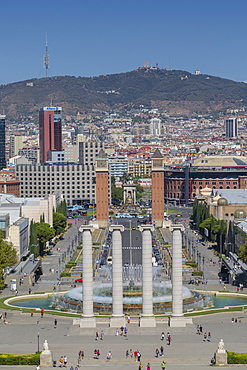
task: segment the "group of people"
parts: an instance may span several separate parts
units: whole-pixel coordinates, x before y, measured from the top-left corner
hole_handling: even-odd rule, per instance
[[[115,336],[123,336],[127,337],[128,333],[128,328],[126,327],[121,326],[120,329],[120,331],[117,327],[115,334]]]
[[[199,325],[198,323],[197,328],[197,334],[200,335],[204,335],[203,336],[203,341],[206,342],[206,341],[211,342],[211,334],[212,333],[208,332],[208,335],[205,331],[204,334],[203,334],[203,330],[202,325]]]
[[[162,356],[163,358],[164,354],[164,347],[162,346],[161,345],[160,349],[156,348],[155,353],[155,357],[158,358],[160,356]]]
[[[103,340],[104,338],[104,332],[102,329],[99,336],[99,334],[97,331],[95,335],[95,340],[98,341],[100,337],[100,340]]]
[[[61,356],[59,360],[59,367],[67,367],[67,364],[68,360],[67,356]]]
[[[170,332],[167,332],[166,338],[168,346],[169,345],[171,344],[171,336]],[[165,338],[165,334],[163,331],[161,334],[161,340],[163,341]]]

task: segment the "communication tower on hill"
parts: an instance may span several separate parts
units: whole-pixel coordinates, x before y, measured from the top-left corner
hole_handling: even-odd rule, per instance
[[[48,47],[48,43],[47,34],[46,37],[46,52],[44,56],[44,66],[46,70],[46,77],[48,77],[49,61]]]

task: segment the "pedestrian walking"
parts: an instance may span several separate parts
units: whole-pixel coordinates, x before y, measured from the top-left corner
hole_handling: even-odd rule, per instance
[[[95,349],[94,352],[94,359],[98,359],[97,354],[97,349]]]
[[[110,350],[107,354],[106,359],[107,363],[108,362],[111,360],[112,356],[112,354]]]
[[[138,350],[134,351],[134,356],[135,362],[137,362],[138,356],[138,351],[136,351]]]
[[[32,292],[31,288],[29,288],[29,294],[33,293]]]
[[[211,342],[211,334],[212,333],[208,332],[207,341],[210,342]]]
[[[128,328],[126,326],[124,329],[124,336],[127,337],[128,332]]]
[[[40,370],[40,366],[38,364],[36,367],[36,370]]]
[[[64,358],[64,365],[62,366],[67,367],[67,364],[68,360],[67,356],[64,356],[63,360]]]
[[[119,336],[119,329],[117,327],[115,334],[115,336]]]
[[[57,319],[55,319],[54,322],[54,328],[57,328]]]
[[[123,335],[124,327],[122,325],[120,328],[120,335],[122,336]]]
[[[41,317],[42,319],[44,315],[44,311],[45,311],[43,307],[41,310]]]
[[[204,334],[203,333],[203,329],[201,324],[200,326],[200,335]]]
[[[200,335],[200,325],[197,325],[197,334]]]
[[[159,349],[156,349],[155,352],[155,357],[158,358],[159,356]]]
[[[205,331],[203,340],[204,342],[207,341],[207,333]]]
[[[126,355],[125,353],[126,358],[129,358],[129,352],[130,351],[126,350]]]
[[[150,364],[151,363],[148,363],[146,369],[146,370],[150,370],[151,369]]]
[[[167,334],[167,345],[170,345],[171,343],[171,336],[169,331]]]
[[[33,317],[34,311],[32,309],[30,312],[30,316]]]
[[[133,358],[133,353],[132,349],[130,349],[129,354],[130,354],[130,358]]]
[[[59,360],[59,367],[63,367],[64,363],[64,360],[62,355]]]
[[[163,331],[161,334],[161,340],[163,341],[165,337],[165,333]]]
[[[100,335],[100,340],[103,340],[104,338],[104,332],[105,331],[101,330]]]
[[[139,350],[138,351],[137,358],[139,363],[141,359],[141,354]]]
[[[162,345],[160,348],[160,356],[164,356],[164,348]]]
[[[99,348],[97,351],[97,357],[99,360],[100,354],[101,354]]]
[[[166,365],[164,361],[161,363],[161,369],[164,370],[165,370]]]
[[[143,365],[140,363],[138,367],[138,370],[142,370],[143,369]]]
[[[95,335],[95,340],[98,341],[99,337],[99,335],[97,331]]]
[[[130,319],[131,321],[129,314],[127,320],[128,324],[130,324]]]

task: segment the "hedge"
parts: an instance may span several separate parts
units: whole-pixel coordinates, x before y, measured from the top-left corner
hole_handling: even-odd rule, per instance
[[[40,363],[40,351],[39,353],[26,355],[8,354],[0,354],[0,365],[36,365]]]
[[[70,277],[71,275],[71,273],[67,272],[62,272],[61,275],[61,277]]]
[[[227,352],[227,353],[228,364],[247,364],[247,353],[241,353],[231,352]]]
[[[195,261],[189,260],[185,262],[185,265],[193,267],[197,267],[197,263]]]
[[[196,270],[192,272],[192,276],[203,276],[203,272],[204,271]]]

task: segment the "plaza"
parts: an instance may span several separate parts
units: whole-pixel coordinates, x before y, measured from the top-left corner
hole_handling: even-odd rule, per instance
[[[39,350],[42,350],[44,341],[47,340],[58,367],[58,359],[64,355],[68,356],[68,367],[77,365],[77,355],[80,350],[84,350],[85,356],[81,363],[81,367],[96,369],[103,367],[118,369],[138,369],[138,365],[133,358],[125,358],[126,349],[139,350],[142,355],[141,360],[144,370],[148,362],[151,364],[151,369],[160,369],[163,359],[167,363],[166,368],[176,370],[186,368],[197,370],[208,367],[221,338],[223,338],[227,351],[246,352],[247,331],[246,333],[247,313],[241,311],[198,316],[193,316],[193,324],[182,328],[168,327],[168,317],[156,318],[156,327],[144,328],[139,326],[139,318],[132,316],[130,324],[125,324],[128,328],[128,336],[115,336],[116,328],[110,327],[108,317],[103,318],[97,317],[97,326],[93,328],[81,328],[77,325],[73,325],[73,317],[44,314],[44,318],[40,318],[40,311],[36,310],[32,318],[29,313],[1,309],[0,313],[7,312],[7,321],[12,324],[7,325],[0,321],[0,353],[15,353],[22,354],[35,353],[38,349],[38,332],[39,334]],[[57,281],[57,274],[51,274],[50,269],[57,269],[59,259],[78,232],[79,224],[74,221],[72,228],[65,235],[64,239],[58,243],[60,250],[54,250],[53,254],[46,257],[43,263],[43,270],[44,274],[40,282],[32,288],[33,292],[52,291],[54,285]],[[218,280],[218,266],[205,263],[205,277],[209,282],[204,288],[208,290],[222,290]],[[203,335],[197,335],[197,325],[202,325],[203,333],[211,332],[211,342],[203,342]],[[212,258],[216,263],[217,259],[209,248],[205,249],[200,245],[198,246],[206,258]],[[167,345],[166,340],[161,341],[161,333],[165,332],[165,339],[168,330],[171,334],[171,346]],[[155,350],[162,345],[164,349],[164,357],[155,358]],[[104,340],[95,341],[95,333],[104,330]],[[28,287],[20,286],[19,295],[28,293]],[[100,359],[94,359],[94,349],[99,349],[101,353]],[[110,350],[113,355],[112,360],[106,363],[106,355]],[[11,295],[7,287],[3,292],[2,297]],[[0,366],[0,369],[18,368],[16,366]],[[232,317],[242,321],[237,323],[231,323]],[[22,369],[36,368],[33,366],[18,366]],[[235,288],[229,285],[226,289],[234,292]],[[57,329],[53,328],[55,316],[57,320]],[[61,290],[67,290],[69,286],[63,285]],[[226,369],[233,367],[229,365]]]

